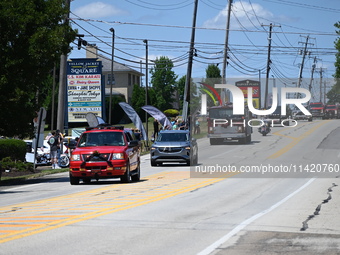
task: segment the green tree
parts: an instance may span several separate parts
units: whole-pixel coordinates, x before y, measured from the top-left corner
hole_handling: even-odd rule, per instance
[[[76,34],[67,23],[63,22],[68,10],[63,0],[2,0],[0,3],[0,29],[1,33],[0,40],[0,108],[2,111],[0,113],[0,134],[6,136],[16,136],[23,137],[33,135],[33,128],[32,121],[40,107],[44,105],[45,100],[51,89],[51,72],[55,63],[59,62],[60,55],[68,53],[70,49],[69,45],[75,38]]]
[[[337,38],[334,43],[336,50],[337,48],[336,59],[335,64],[334,64],[336,68],[335,73],[333,76],[335,79],[335,83],[331,89],[327,94],[328,102],[328,104],[331,104],[340,103],[340,38]],[[340,29],[340,22],[338,22],[333,25],[338,29]],[[339,36],[340,34],[340,30],[337,30],[336,32]]]
[[[172,108],[172,104],[174,101],[174,94],[177,76],[172,69],[173,67],[173,62],[168,58],[163,56],[159,58],[156,58],[155,63],[155,67],[150,70],[152,87],[155,92],[157,97],[157,101],[155,101],[153,105],[162,111],[167,109]]]
[[[186,75],[185,75],[183,76],[177,81],[177,85],[176,85],[178,93],[179,98],[178,98],[179,100],[179,104],[181,108],[183,105],[184,94],[185,88],[186,79]]]
[[[145,120],[145,112],[141,107],[145,105],[145,87],[142,87],[137,84],[135,84],[133,89],[131,101],[131,105],[138,114],[142,121]],[[150,102],[150,100],[147,101]]]
[[[218,66],[214,64],[209,64],[206,70],[206,78],[201,81],[203,82],[213,87],[214,87],[214,84],[218,84],[222,83],[221,74],[221,72]],[[214,102],[210,96],[207,96],[207,105],[209,106],[213,106],[215,105]],[[220,96],[221,94],[221,89],[216,89]],[[213,93],[214,97],[216,96]],[[205,89],[207,89],[206,87]]]
[[[209,78],[221,78],[221,72],[219,68],[215,64],[212,64],[208,65],[208,66],[206,70],[206,76],[207,80]]]

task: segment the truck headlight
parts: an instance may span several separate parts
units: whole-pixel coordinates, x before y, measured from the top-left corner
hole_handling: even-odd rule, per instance
[[[80,154],[72,154],[71,159],[73,161],[80,161]]]
[[[112,160],[123,159],[124,159],[124,154],[122,153],[113,153],[112,156]]]

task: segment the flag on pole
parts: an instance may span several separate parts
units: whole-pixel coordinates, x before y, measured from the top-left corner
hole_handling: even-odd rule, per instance
[[[147,140],[147,134],[140,118],[135,110],[127,103],[123,102],[119,102],[119,104],[123,110],[124,110],[127,115],[138,129],[141,131],[142,135],[142,140]]]
[[[149,113],[149,114],[157,120],[158,120],[161,125],[162,125],[164,129],[172,129],[172,125],[168,118],[166,117],[164,113],[155,107],[154,106],[146,105],[142,107],[142,109]]]

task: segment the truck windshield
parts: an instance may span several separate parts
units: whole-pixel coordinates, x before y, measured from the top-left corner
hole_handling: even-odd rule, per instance
[[[242,118],[243,115],[233,115],[233,109],[227,108],[211,108],[213,109],[209,109],[209,118],[214,119],[237,119]]]
[[[92,133],[84,133],[80,139],[78,147],[103,146],[124,146],[125,144],[124,138],[122,132],[94,132]]]
[[[310,107],[322,107],[324,106],[320,103],[312,103],[311,102]]]

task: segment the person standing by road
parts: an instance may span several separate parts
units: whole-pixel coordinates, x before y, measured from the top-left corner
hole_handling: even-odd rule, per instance
[[[154,119],[153,123],[154,131],[154,139],[156,139],[158,135],[159,131],[159,124],[157,120],[158,119]]]
[[[56,168],[59,168],[60,160],[61,151],[63,150],[63,142],[64,138],[62,134],[58,128],[56,131],[56,132],[55,136],[57,140],[57,162],[58,164]]]
[[[48,140],[48,144],[50,145],[50,155],[52,167],[52,169],[56,169],[60,168],[58,164],[58,156],[57,152],[58,148],[58,141],[56,136],[56,132],[53,131],[51,134],[51,135]]]

